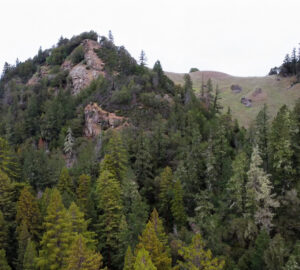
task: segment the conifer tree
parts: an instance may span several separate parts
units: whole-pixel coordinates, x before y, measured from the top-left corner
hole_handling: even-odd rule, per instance
[[[37,268],[35,268],[36,264],[36,260],[37,256],[36,246],[35,242],[34,242],[29,239],[26,246],[26,250],[24,255],[23,264],[23,270],[32,270]]]
[[[83,174],[79,176],[79,183],[76,191],[77,197],[77,204],[84,213],[87,214],[89,205],[90,193],[91,182],[91,178],[89,175]]]
[[[279,203],[274,199],[274,194],[271,193],[273,188],[268,176],[261,167],[262,165],[262,160],[259,154],[258,146],[255,146],[251,158],[250,168],[247,174],[248,178],[247,187],[247,203],[246,207],[251,211],[254,215],[254,219],[256,224],[260,226],[268,232],[272,226],[272,220],[274,215],[273,208],[279,207]]]
[[[269,170],[269,151],[270,153],[269,146],[269,118],[267,106],[265,103],[264,106],[258,114],[256,118],[255,124],[256,126],[256,135],[255,133],[256,140],[255,140],[261,154],[261,157],[263,161],[263,167],[266,172],[270,171]]]
[[[148,251],[143,248],[142,248],[138,250],[136,259],[134,265],[134,270],[156,270],[159,269],[155,267],[151,260],[151,258],[148,252]]]
[[[32,236],[33,237],[38,237],[40,228],[41,217],[40,216],[40,212],[36,199],[32,194],[28,186],[25,186],[21,192],[19,199],[17,203],[17,208],[16,221],[19,226],[23,223],[26,224],[28,231]]]
[[[233,211],[237,213],[243,213],[245,209],[246,191],[247,174],[248,166],[248,160],[246,155],[244,152],[240,152],[236,157],[232,165],[233,174],[227,184],[227,190],[229,202],[229,208]]]
[[[163,224],[155,207],[150,216],[150,221],[153,225],[155,232],[159,240],[160,241],[162,242],[164,246],[167,251],[168,252],[169,252],[168,243],[168,238],[164,230]]]
[[[75,237],[75,238],[70,248],[69,254],[66,260],[66,270],[98,270],[105,269],[107,268],[102,268],[102,256],[100,253],[96,253],[95,251],[88,249],[85,239],[81,234],[80,234]]]
[[[4,139],[0,137],[0,170],[4,173],[8,175],[8,177],[12,179],[20,177],[19,176],[20,170],[18,165],[15,159],[12,151],[7,141]]]
[[[160,175],[160,194],[159,192],[160,212],[161,214],[165,219],[167,226],[171,224],[171,205],[172,193],[173,175],[172,170],[170,167],[166,167]]]
[[[68,168],[69,166],[70,168],[73,155],[73,151],[74,141],[76,140],[74,140],[71,128],[69,127],[67,131],[67,135],[66,135],[64,143],[64,153],[66,154],[68,161],[67,166],[68,164]]]
[[[272,167],[272,174],[275,179],[274,186],[279,192],[283,194],[292,187],[292,185],[294,178],[296,172],[293,163],[293,159],[295,152],[293,140],[297,131],[296,124],[287,106],[282,106],[277,115],[273,121],[270,134],[270,147]]]
[[[123,270],[134,270],[134,257],[132,253],[130,245],[129,245],[126,252],[124,260],[124,265]]]
[[[192,242],[189,246],[179,248],[179,254],[183,259],[183,261],[178,261],[178,265],[183,269],[196,270],[196,269],[211,270],[220,270],[224,268],[225,261],[213,257],[212,253],[209,249],[207,250],[203,249],[205,248],[204,242],[200,234],[197,234],[193,237]]]
[[[15,205],[13,201],[14,199],[14,195],[13,184],[7,174],[0,170],[0,209],[2,212],[6,221],[11,221],[14,217],[16,209],[15,210]]]
[[[59,190],[61,195],[63,199],[64,204],[67,206],[72,202],[74,198],[73,187],[73,182],[68,170],[66,167],[64,167],[61,172],[57,186],[58,190]]]
[[[84,213],[80,211],[80,210],[74,202],[72,202],[68,210],[68,218],[71,224],[71,232],[72,232],[74,236],[78,234],[81,234],[85,239],[86,243],[89,247],[93,247],[95,246],[95,242],[94,237],[95,239],[95,233],[90,231],[88,231],[88,224],[89,222],[84,219]]]
[[[9,238],[8,231],[8,225],[4,218],[4,216],[0,209],[0,250],[2,249],[6,249],[8,245],[9,241],[8,243]]]
[[[24,221],[23,220],[21,224],[18,228],[18,256],[17,265],[17,269],[22,269],[23,267],[23,263],[24,257],[26,250],[29,239],[30,241],[31,236],[29,232],[28,233],[28,228],[26,222]]]
[[[122,215],[122,208],[121,191],[120,184],[113,174],[106,170],[100,174],[100,175],[97,181],[98,208],[101,213],[99,217],[98,231],[100,248],[102,253],[107,261],[108,266],[112,265],[113,256],[116,254],[119,243],[120,222]]]
[[[4,249],[0,249],[0,262],[1,270],[11,270],[11,267],[8,265],[6,257],[6,253]]]
[[[171,209],[175,224],[180,228],[181,227],[185,225],[187,220],[186,214],[184,206],[183,195],[183,190],[179,179],[177,179],[174,185],[173,190],[173,197],[171,203]]]
[[[142,234],[139,238],[140,241],[137,247],[138,250],[143,248],[149,252],[151,260],[157,269],[158,270],[164,270],[171,269],[171,259],[168,252],[165,247],[163,242],[160,241],[155,230],[154,224],[150,221],[147,224],[145,229]]]
[[[62,202],[62,198],[58,190],[54,189],[52,192],[51,197],[47,211],[47,215],[43,224],[45,231],[42,238],[41,243],[40,241],[41,248],[39,251],[39,255],[37,259],[37,263],[38,267],[42,270],[61,270],[66,266],[65,261],[71,244],[73,239],[73,234],[71,231],[71,224],[68,218],[66,210]]]
[[[127,171],[128,159],[128,154],[126,149],[123,143],[120,133],[116,131],[113,131],[110,139],[107,146],[106,150],[106,154],[109,154],[111,158],[112,165],[115,171],[118,181],[122,181],[125,176]]]

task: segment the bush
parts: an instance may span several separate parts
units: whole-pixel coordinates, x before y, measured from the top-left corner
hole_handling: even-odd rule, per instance
[[[129,90],[124,86],[123,86],[121,90],[113,92],[112,97],[112,102],[114,103],[126,105],[130,103],[131,99],[131,94]]]
[[[74,65],[80,63],[83,59],[84,61],[84,50],[82,45],[80,45],[76,48],[75,48],[70,57],[71,60]]]

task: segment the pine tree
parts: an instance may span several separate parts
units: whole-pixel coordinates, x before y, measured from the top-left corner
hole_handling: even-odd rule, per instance
[[[124,261],[124,265],[123,270],[134,270],[134,257],[132,253],[131,248],[132,247],[128,246],[125,256]]]
[[[79,176],[79,183],[76,191],[77,197],[77,204],[84,213],[87,214],[89,205],[90,193],[91,182],[91,178],[89,175],[83,174]]]
[[[74,199],[73,186],[73,182],[68,170],[66,167],[64,167],[61,172],[57,186],[58,190],[59,190],[61,195],[62,195],[63,201],[66,206],[70,205],[70,204]]]
[[[71,224],[68,218],[67,212],[62,202],[62,198],[58,190],[54,189],[52,192],[51,197],[47,211],[47,215],[45,218],[44,225],[45,231],[42,238],[41,243],[40,241],[41,248],[39,251],[39,256],[37,259],[37,263],[38,267],[42,270],[60,270],[65,267],[65,260],[67,256],[69,249],[73,239],[73,234],[71,231]]]
[[[247,156],[244,152],[240,152],[236,157],[232,165],[233,174],[227,184],[227,190],[229,202],[229,209],[237,213],[243,213],[245,209],[246,191],[247,174],[248,166],[248,160]]]
[[[140,241],[137,247],[138,250],[143,248],[149,252],[151,259],[157,270],[164,270],[171,269],[171,259],[168,252],[165,247],[163,242],[160,241],[155,230],[154,224],[150,221],[147,224],[145,229],[142,234],[139,238]]]
[[[37,238],[39,236],[40,224],[41,221],[40,212],[37,202],[36,198],[32,195],[28,186],[25,186],[21,192],[19,199],[17,203],[17,208],[16,221],[19,227],[22,223],[26,224],[28,231],[32,236]]]
[[[65,138],[64,145],[64,153],[66,154],[68,161],[67,165],[68,165],[69,168],[71,166],[71,162],[73,157],[73,152],[74,140],[71,128],[69,127],[67,131],[67,134]]]
[[[4,249],[1,249],[0,252],[0,262],[1,270],[11,270],[11,268],[8,264],[6,258],[6,253]]]
[[[7,174],[0,170],[0,209],[2,212],[6,221],[11,221],[14,219],[15,211],[16,211],[14,201],[13,203],[14,197],[14,192],[13,188],[14,188],[13,184]]]
[[[267,249],[264,252],[264,260],[268,270],[279,270],[283,269],[285,258],[286,260],[287,250],[284,240],[280,234],[276,234],[272,240],[271,240],[269,245]]]
[[[112,165],[115,171],[118,181],[122,181],[125,176],[127,171],[128,159],[128,154],[126,149],[123,143],[120,133],[116,131],[113,131],[110,139],[107,146],[106,150],[106,154],[109,154],[111,158]]]
[[[267,173],[269,170],[269,123],[269,119],[267,106],[265,103],[264,106],[258,114],[256,118],[255,127],[256,125],[256,135],[255,133],[256,140],[255,140],[261,154],[261,158],[263,159],[263,167]]]
[[[162,242],[164,246],[168,253],[169,253],[168,242],[168,238],[164,230],[163,224],[155,207],[150,216],[150,221],[153,225],[155,232],[160,242]]]
[[[94,237],[95,239],[95,233],[90,231],[88,231],[88,224],[89,222],[84,219],[84,215],[77,206],[74,202],[72,202],[68,210],[68,218],[71,224],[71,231],[74,235],[81,234],[85,239],[86,243],[89,247],[93,247],[95,246],[95,242]]]
[[[151,258],[148,252],[143,248],[142,248],[138,250],[136,259],[134,265],[134,270],[157,270],[157,269],[154,265],[151,260]]]
[[[7,141],[4,139],[0,137],[0,170],[4,173],[8,175],[8,177],[12,179],[17,178],[19,177],[20,171],[19,167],[16,161],[13,153]]]
[[[173,190],[173,197],[171,203],[171,209],[175,224],[180,228],[180,227],[185,226],[187,219],[185,210],[184,206],[183,195],[183,190],[179,179],[177,179],[174,185]]]
[[[178,261],[178,265],[183,269],[195,270],[199,269],[208,270],[220,270],[224,268],[225,261],[213,257],[211,250],[205,250],[204,242],[200,234],[197,234],[193,237],[192,242],[189,246],[179,248],[179,254],[183,259],[183,261]]]
[[[159,192],[160,212],[161,214],[165,219],[167,226],[171,224],[171,203],[172,193],[173,175],[172,170],[170,167],[166,167],[160,175],[160,194]]]
[[[103,268],[102,267],[102,255],[99,253],[97,253],[92,250],[88,249],[85,239],[82,235],[78,234],[75,238],[70,248],[69,254],[66,260],[66,270],[96,270],[105,269]]]
[[[23,264],[23,270],[32,270],[37,268],[35,268],[36,264],[36,260],[37,256],[36,245],[34,242],[29,239],[27,243],[26,250],[24,255]]]
[[[28,233],[28,228],[26,223],[24,220],[18,228],[18,256],[17,265],[17,269],[22,269],[24,257],[26,250],[29,239],[30,241],[31,236],[29,232]]]
[[[108,34],[109,42],[110,40],[113,44],[114,42],[114,38],[111,30],[110,29]]]
[[[140,61],[140,65],[141,67],[145,67],[146,66],[147,58],[145,53],[143,49],[140,54],[139,61]]]
[[[122,208],[121,191],[120,184],[113,174],[105,170],[100,175],[97,181],[98,208],[101,213],[99,217],[98,231],[100,247],[102,252],[104,256],[107,261],[108,266],[111,266],[113,257],[117,252],[119,244],[120,221],[122,216]]]
[[[8,231],[8,225],[4,218],[4,216],[0,209],[0,251],[1,249],[5,249],[8,247],[9,241],[8,243],[9,238]]]
[[[270,181],[268,176],[261,167],[262,165],[262,160],[259,154],[258,146],[255,146],[251,158],[250,168],[247,174],[248,178],[247,187],[247,203],[246,207],[251,211],[254,215],[255,223],[268,232],[272,226],[272,220],[274,215],[273,208],[279,207],[279,203],[274,199],[274,194],[271,194],[272,190],[272,185]]]
[[[274,184],[276,189],[283,194],[288,190],[291,189],[296,171],[293,163],[293,159],[295,152],[293,139],[297,131],[296,124],[287,106],[282,106],[277,115],[273,121],[271,130],[270,135],[270,147],[272,167],[272,174],[275,179],[275,183]]]

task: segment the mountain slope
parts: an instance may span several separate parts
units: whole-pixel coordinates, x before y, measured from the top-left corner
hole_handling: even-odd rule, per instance
[[[294,77],[280,77],[275,75],[262,77],[238,77],[215,71],[198,71],[190,73],[193,83],[194,90],[198,93],[200,92],[202,80],[205,84],[210,77],[214,86],[218,85],[221,93],[221,103],[226,111],[228,107],[230,107],[233,115],[238,120],[241,125],[249,126],[252,120],[254,120],[257,114],[265,102],[268,105],[270,116],[274,117],[280,107],[285,104],[292,106],[299,97],[300,99],[300,84],[296,84],[292,86],[292,84],[295,79]],[[177,84],[183,84],[183,80],[184,74],[166,72],[166,75]],[[246,107],[240,100],[244,97],[252,100],[251,107]],[[234,91],[231,89],[233,85],[241,87],[241,91]]]

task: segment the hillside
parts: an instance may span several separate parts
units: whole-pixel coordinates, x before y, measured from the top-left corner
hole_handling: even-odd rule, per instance
[[[281,106],[285,104],[292,107],[297,99],[300,98],[300,84],[291,85],[295,78],[293,77],[280,77],[276,75],[261,77],[238,77],[219,72],[211,71],[199,71],[190,73],[193,83],[193,87],[197,94],[199,93],[201,88],[202,80],[206,83],[210,77],[214,86],[218,85],[221,93],[221,99],[220,101],[226,111],[228,107],[230,107],[234,118],[238,119],[239,123],[247,128],[265,103],[268,105],[270,116],[274,117]],[[165,72],[167,76],[177,84],[183,84],[184,82],[183,78],[184,74]],[[252,107],[247,107],[241,103],[241,99],[243,96],[252,100]],[[231,88],[232,85],[237,85],[241,87],[241,91],[233,91]]]

